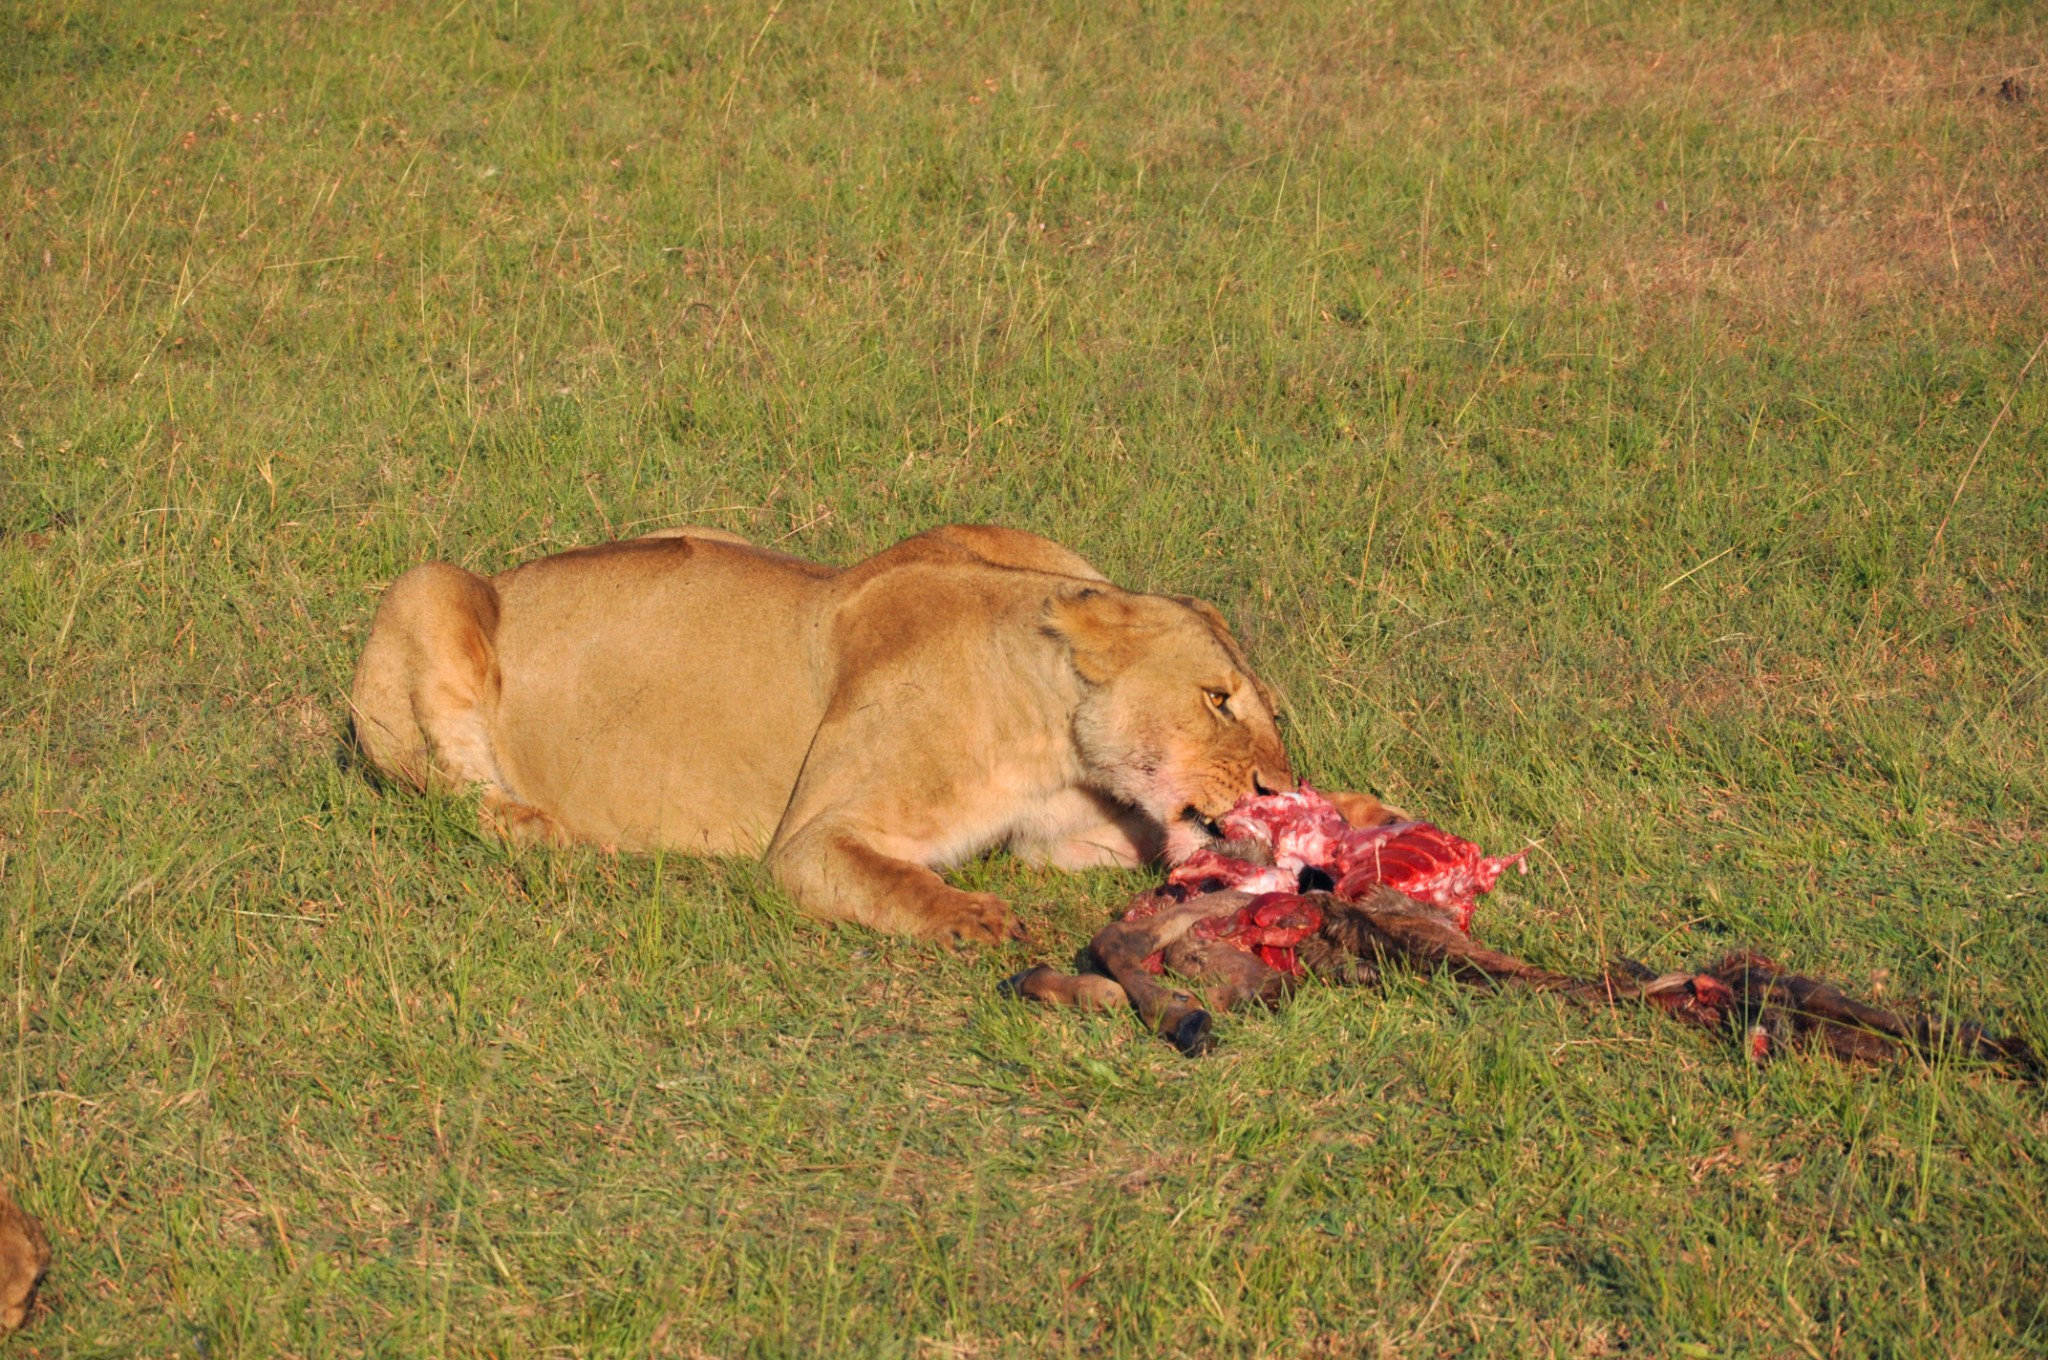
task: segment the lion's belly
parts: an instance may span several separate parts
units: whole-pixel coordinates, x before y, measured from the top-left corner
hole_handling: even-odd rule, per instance
[[[811,580],[743,561],[717,561],[681,561],[660,572],[633,561],[571,575],[500,578],[503,613],[496,638],[503,684],[492,728],[497,755],[515,798],[544,810],[578,837],[624,849],[670,848],[695,853],[754,853],[767,846],[785,807],[823,709],[807,654],[816,587]]]

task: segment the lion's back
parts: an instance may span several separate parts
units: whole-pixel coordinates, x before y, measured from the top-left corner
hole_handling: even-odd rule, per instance
[[[503,684],[493,736],[511,786],[581,836],[627,848],[662,846],[714,852],[759,850],[772,834],[823,710],[827,668],[820,655],[821,611],[828,608],[833,569],[735,542],[674,536],[630,541],[541,559],[495,578],[503,613],[495,641]]]
[[[769,844],[813,743],[833,704],[866,703],[877,693],[919,696],[910,718],[935,730],[957,727],[955,708],[985,709],[990,693],[1003,693],[1000,741],[1015,741],[1017,714],[1047,708],[1064,668],[1047,666],[1047,676],[1012,674],[1024,656],[1047,652],[1042,635],[1044,601],[1062,582],[1101,576],[1077,554],[1035,535],[990,527],[957,526],[919,534],[842,571],[747,544],[732,535],[687,530],[559,554],[510,570],[491,581],[502,607],[495,642],[501,685],[491,737],[509,787],[581,838],[628,848],[751,853]],[[932,752],[912,743],[918,754],[904,780],[946,758],[984,766],[1001,752]],[[1070,739],[1064,727],[1033,736],[1033,744],[1057,745]]]

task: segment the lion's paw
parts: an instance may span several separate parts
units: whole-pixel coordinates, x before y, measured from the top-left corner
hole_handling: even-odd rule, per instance
[[[531,845],[557,849],[569,848],[574,839],[564,827],[545,811],[517,801],[494,789],[486,793],[480,808],[480,820],[486,832],[514,845]]]
[[[1355,827],[1373,827],[1396,824],[1413,820],[1407,812],[1367,794],[1340,791],[1324,794],[1326,800],[1332,804],[1349,824]]]
[[[958,944],[978,945],[1031,940],[1028,933],[1004,899],[989,893],[954,892],[932,903],[927,913],[923,933],[930,937]]]

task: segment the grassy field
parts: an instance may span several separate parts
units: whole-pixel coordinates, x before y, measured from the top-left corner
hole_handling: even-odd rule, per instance
[[[1059,537],[1124,582],[1213,598],[1290,701],[1297,762],[1321,782],[1369,787],[1498,848],[1534,840],[1536,870],[1481,905],[1487,941],[1578,970],[1618,951],[1673,966],[1733,944],[2048,1037],[2048,357],[2021,378],[2048,324],[2048,15],[2032,3],[1215,5],[641,4],[8,4],[0,9],[0,1168],[59,1244],[46,1313],[5,1355],[1342,1356],[1365,1354],[2037,1355],[2048,1348],[2048,1100],[2038,1088],[1946,1061],[1861,1072],[1798,1057],[1764,1072],[1673,1024],[1407,980],[1380,992],[1311,991],[1282,1015],[1229,1020],[1216,1056],[1190,1064],[1122,1018],[1030,1013],[993,995],[1000,976],[1073,949],[1144,876],[1042,874],[996,856],[956,876],[1025,902],[1041,947],[957,955],[802,920],[751,864],[511,852],[478,838],[471,807],[380,794],[341,756],[347,674],[382,584],[435,556],[481,569],[665,524],[704,522],[844,561],[940,521],[1002,521]]]

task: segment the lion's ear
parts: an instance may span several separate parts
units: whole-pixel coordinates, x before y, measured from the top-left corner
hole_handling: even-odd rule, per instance
[[[1046,604],[1045,633],[1065,643],[1077,672],[1090,684],[1102,684],[1126,668],[1136,657],[1140,648],[1138,612],[1132,595],[1117,588],[1090,585],[1060,587]]]
[[[1214,605],[1197,597],[1173,594],[1170,598],[1195,612],[1224,640],[1235,646],[1226,618]]]

